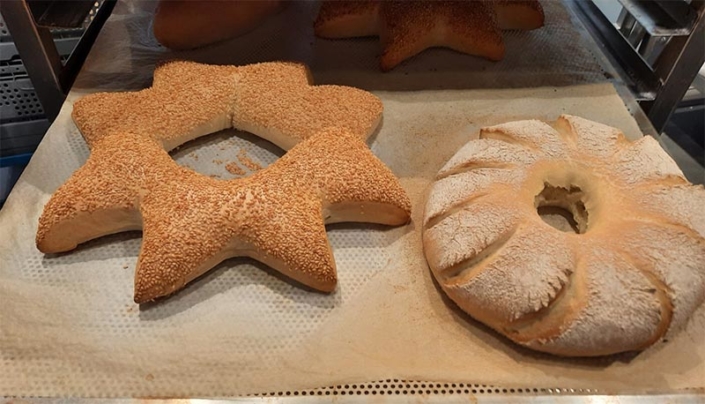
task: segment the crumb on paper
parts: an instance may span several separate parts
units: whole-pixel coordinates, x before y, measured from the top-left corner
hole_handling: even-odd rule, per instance
[[[241,148],[238,153],[237,157],[241,164],[243,165],[252,171],[257,171],[261,169],[263,167],[251,159],[247,156],[247,152],[245,149]]]
[[[219,159],[214,159],[213,162],[214,164],[221,165],[223,164],[223,161]]]
[[[121,267],[124,269],[128,269],[129,267],[129,265],[127,264],[125,264]]]
[[[148,381],[152,381],[154,380],[154,376],[150,373],[146,375],[145,378]]]
[[[395,293],[401,293],[406,291],[407,289],[407,287],[402,285],[392,285],[393,289]]]
[[[246,171],[240,167],[235,161],[228,163],[225,167],[227,171],[234,175],[242,176],[246,174]]]

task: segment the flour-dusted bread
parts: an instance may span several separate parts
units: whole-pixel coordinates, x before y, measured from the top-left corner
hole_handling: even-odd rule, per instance
[[[431,189],[425,211],[423,238],[426,259],[441,287],[463,310],[519,344],[537,350],[565,356],[594,356],[643,349],[684,326],[692,313],[705,299],[705,188],[688,183],[675,163],[650,136],[630,143],[619,130],[574,116],[562,116],[551,125],[535,120],[512,122],[481,130],[480,139],[468,143],[443,167]],[[577,233],[560,231],[543,221],[536,209],[553,206],[567,210],[574,217]]]
[[[255,28],[267,17],[275,13],[280,9],[282,2],[278,0],[258,0],[254,1],[228,0],[161,0],[156,10],[153,27],[155,37],[163,46],[176,50],[183,50],[201,47],[241,35]]]

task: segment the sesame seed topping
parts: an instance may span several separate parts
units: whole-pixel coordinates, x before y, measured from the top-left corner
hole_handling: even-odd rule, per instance
[[[467,54],[479,56],[492,60],[502,60],[505,49],[497,13],[503,15],[520,14],[522,18],[514,18],[504,22],[509,28],[524,29],[532,29],[543,25],[543,11],[538,0],[451,1],[332,1],[328,0],[323,2],[314,26],[317,35],[326,38],[344,38],[374,35],[381,37],[383,51],[380,57],[380,68],[385,71],[390,70],[405,60],[429,48],[439,46],[453,49]],[[510,23],[524,19],[533,22],[515,25]]]
[[[325,213],[346,212],[343,219],[395,225],[407,223],[410,213],[410,201],[393,173],[371,153],[364,140],[378,124],[382,109],[378,98],[361,90],[336,86],[311,86],[307,71],[301,64],[271,63],[241,67],[201,65],[189,62],[172,62],[156,68],[153,88],[131,93],[94,94],[77,101],[74,107],[73,118],[92,149],[88,160],[53,194],[40,217],[36,240],[38,248],[45,253],[68,251],[83,242],[104,235],[128,230],[143,229],[143,241],[135,277],[135,301],[141,303],[172,293],[228,257],[245,255],[258,259],[298,281],[322,291],[333,291],[336,283],[335,262],[325,233]],[[207,177],[175,163],[166,151],[194,138],[221,129],[233,122],[256,133],[277,133],[277,139],[292,149],[273,164],[249,177],[225,181]],[[365,219],[347,213],[350,202],[360,204]],[[251,170],[256,164],[243,153],[238,159]],[[242,170],[237,164],[229,163],[226,170]],[[383,206],[385,214],[375,215],[375,208]]]

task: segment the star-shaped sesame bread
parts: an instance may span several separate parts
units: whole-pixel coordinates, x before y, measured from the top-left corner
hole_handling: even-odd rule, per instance
[[[47,254],[72,250],[80,243],[108,234],[143,229],[143,241],[136,269],[134,299],[139,304],[174,292],[225,259],[237,256],[252,257],[312,288],[331,292],[336,286],[336,271],[324,224],[349,221],[399,225],[409,221],[410,202],[393,173],[373,155],[363,140],[376,126],[382,109],[378,99],[369,93],[347,87],[311,87],[304,68],[296,65],[274,63],[242,67],[220,67],[176,62],[157,68],[153,88],[138,92],[90,95],[75,103],[74,118],[92,149],[88,160],[51,197],[40,216],[36,241],[39,249]],[[247,178],[224,181],[207,177],[176,164],[166,151],[189,140],[233,125],[249,130],[286,148],[295,144],[291,150],[272,165]],[[328,128],[332,123],[334,115],[338,128]]]
[[[366,36],[380,36],[383,51],[380,57],[380,68],[385,71],[391,70],[401,62],[431,47],[447,47],[463,53],[484,57],[491,60],[501,60],[505,52],[501,29],[533,29],[543,26],[544,17],[542,8],[538,0],[474,0],[452,1],[385,1],[375,0],[351,1],[325,0],[322,5],[315,23],[315,35],[326,38],[344,38]]]
[[[250,132],[267,140],[286,150],[320,130],[331,127],[346,129],[366,139],[376,128],[381,118],[383,107],[381,101],[371,93],[351,87],[329,85],[313,86],[310,73],[304,64],[278,62],[239,66],[216,66],[176,60],[155,69],[152,87],[138,92],[98,93],[82,98],[74,105],[73,118],[89,145],[98,139],[112,133],[131,132],[151,137],[161,142],[167,151],[192,139],[230,127]]]

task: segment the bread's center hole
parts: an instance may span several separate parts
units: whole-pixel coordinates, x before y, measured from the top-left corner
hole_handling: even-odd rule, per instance
[[[171,151],[170,154],[176,163],[206,176],[214,178],[227,180],[246,177],[271,164],[285,153],[281,149],[269,142],[254,135],[232,129],[228,129],[199,137],[186,143]]]
[[[543,190],[535,197],[535,205],[538,214],[544,222],[561,231],[582,234],[587,230],[588,218],[588,214],[583,201],[584,193],[579,187],[573,186],[566,187],[554,186],[545,182]]]

